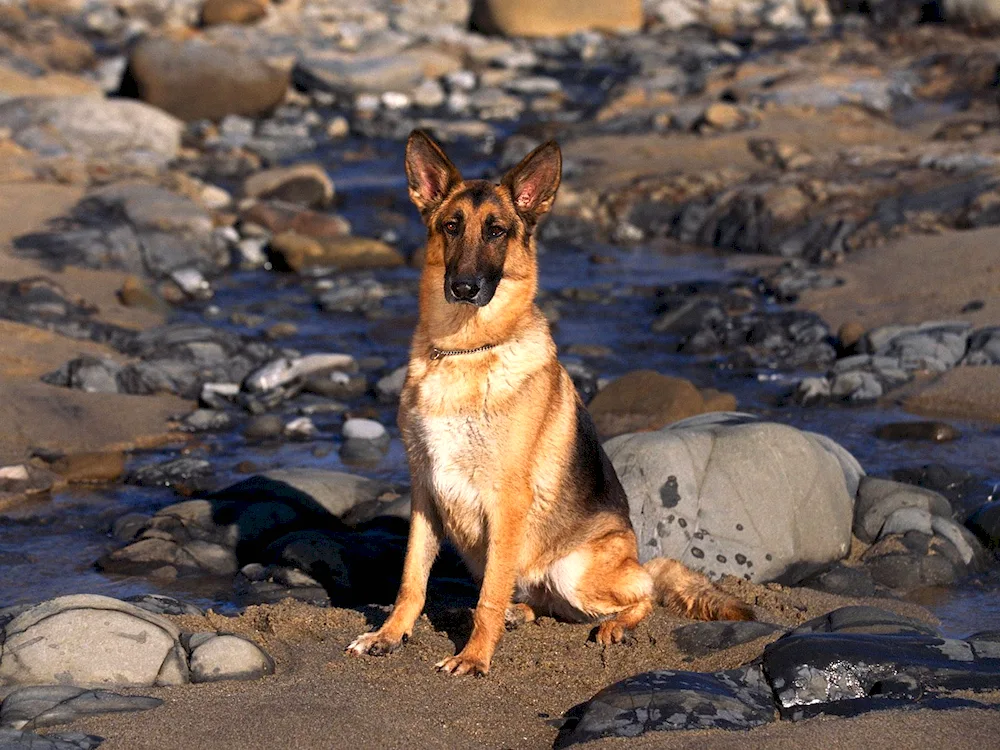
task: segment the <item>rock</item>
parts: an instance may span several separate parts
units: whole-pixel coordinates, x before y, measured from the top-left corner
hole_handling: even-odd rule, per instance
[[[379,379],[376,384],[376,392],[380,401],[384,403],[391,403],[398,400],[403,389],[407,375],[408,367],[404,365],[394,370],[389,374]]]
[[[847,321],[838,328],[837,337],[842,350],[850,350],[856,346],[863,338],[866,332],[862,324],[857,321]]]
[[[196,540],[189,542],[179,549],[174,564],[179,568],[195,568],[207,574],[226,577],[235,574],[239,568],[236,556],[232,549],[216,543],[202,540]]]
[[[0,652],[0,680],[9,685],[73,684],[82,686],[95,685],[128,685],[143,686],[184,684],[188,677],[187,661],[179,641],[179,630],[172,622],[134,606],[108,597],[93,595],[76,595],[56,598],[31,608],[9,621],[3,628],[3,648]]]
[[[678,648],[688,656],[700,657],[774,634],[783,630],[780,626],[767,623],[750,621],[751,622],[702,622],[683,626],[674,631],[672,635]]]
[[[861,472],[853,458],[833,441],[775,423],[725,424],[727,414],[683,421],[657,432],[622,435],[604,445],[629,498],[632,521],[638,536],[641,562],[664,555],[715,577],[728,573],[757,582],[776,580],[795,582],[845,556],[850,548],[853,498],[848,489],[844,465]]]
[[[295,271],[316,267],[326,267],[348,270],[397,267],[405,264],[405,258],[394,248],[380,240],[358,237],[335,237],[313,238],[291,232],[284,232],[273,237],[269,249],[274,263],[284,269]]]
[[[268,3],[264,0],[205,0],[201,10],[201,22],[203,26],[211,26],[229,23],[243,25],[250,25],[263,18],[267,15]]]
[[[70,483],[100,483],[114,481],[123,475],[125,470],[125,455],[120,452],[89,452],[68,455],[58,459],[50,464],[50,468]]]
[[[941,536],[925,534],[915,529],[902,534],[884,535],[863,554],[862,560],[876,582],[899,591],[906,592],[929,586],[942,586],[953,584],[968,573],[969,569],[960,552],[949,540]]]
[[[426,79],[436,79],[462,68],[462,62],[459,58],[431,46],[417,46],[387,54],[377,52],[347,56],[338,53],[330,54],[319,53],[309,55],[299,60],[293,72],[293,79],[298,88],[308,91],[325,91],[337,94],[358,94],[363,92],[380,95],[387,92],[406,92],[412,90]]]
[[[966,524],[988,549],[1000,548],[1000,501],[995,500],[985,504],[972,514]]]
[[[282,203],[257,201],[242,212],[240,218],[244,224],[256,224],[274,234],[289,232],[316,239],[349,235],[351,228],[350,223],[342,217],[334,214],[305,210],[295,206],[289,206]]]
[[[346,421],[343,426],[342,431],[343,437],[347,440],[363,440],[379,442],[383,442],[387,440],[388,434],[384,426],[374,420],[369,419],[353,418]]]
[[[132,48],[120,93],[141,99],[185,121],[204,119],[217,120],[231,114],[253,117],[267,114],[283,101],[289,84],[290,71],[277,68],[254,54],[233,49],[197,37],[183,40],[149,36],[140,41]]]
[[[867,345],[875,355],[897,359],[902,369],[907,371],[926,370],[933,372],[943,372],[953,367],[965,356],[970,333],[970,324],[965,322],[949,323],[930,322],[915,326],[885,326],[870,331],[866,336]]]
[[[987,29],[995,29],[1000,23],[1000,8],[994,0],[942,0],[942,6],[945,18],[949,21],[967,25],[974,28]]]
[[[275,667],[272,658],[254,643],[234,635],[212,635],[192,649],[190,663],[192,682],[198,683],[228,680],[253,680],[274,673]]]
[[[801,585],[831,594],[860,598],[874,597],[877,593],[876,587],[870,572],[863,568],[850,567],[837,563],[829,569],[819,573],[802,581]]]
[[[52,733],[42,736],[29,731],[11,729],[0,727],[0,747],[4,750],[96,750],[103,741],[101,737],[76,732],[58,733]]]
[[[625,0],[621,2],[610,2],[606,0],[582,0],[574,4],[572,13],[567,13],[565,7],[557,0],[537,0],[531,3],[520,0],[475,0],[472,13],[472,25],[479,31],[510,36],[542,37],[567,35],[589,30],[598,30],[616,32],[632,32],[641,29],[643,21],[642,0]]]
[[[896,511],[906,508],[919,509],[929,514],[947,518],[951,516],[951,506],[943,496],[933,491],[883,479],[863,477],[859,486],[854,513],[853,532],[862,542],[871,543],[877,539],[888,518]]]
[[[960,435],[960,431],[944,422],[899,422],[880,425],[874,433],[879,439],[895,441],[911,440],[916,441],[947,442],[957,439]]]
[[[923,635],[883,635],[825,633],[789,635],[765,647],[762,666],[772,685],[782,718],[797,720],[822,714],[853,715],[886,708],[917,707],[951,691],[996,690],[1000,685],[1000,658],[977,654],[976,643]]]
[[[911,634],[931,636],[940,636],[939,632],[927,623],[886,610],[870,606],[849,606],[839,608],[798,626],[791,631],[794,634],[818,633],[865,634],[874,635]]]
[[[127,597],[126,601],[154,614],[176,616],[188,615],[203,616],[203,611],[195,605],[168,596],[156,594],[146,594]]]
[[[356,362],[351,355],[333,353],[323,354],[319,353],[291,359],[284,357],[273,361],[254,371],[244,379],[243,388],[252,393],[270,391],[298,380],[334,371],[356,369]]]
[[[163,701],[152,697],[120,695],[102,690],[88,690],[84,688],[68,686],[22,687],[9,694],[0,706],[0,726],[8,726],[17,729],[33,729],[71,722],[79,718],[105,713],[117,713],[146,710],[162,705]]]
[[[644,673],[611,685],[571,712],[580,716],[579,721],[559,734],[555,747],[562,748],[607,737],[635,737],[648,732],[689,729],[711,729],[744,730],[775,721],[775,709],[770,694],[770,688],[759,666],[744,668],[711,674],[662,670]]]
[[[1000,364],[1000,327],[990,327],[974,332],[969,340],[967,353],[962,364],[976,366]]]
[[[709,409],[705,397],[688,380],[663,375],[647,369],[632,372],[614,380],[598,392],[588,406],[599,435],[605,438],[632,432],[659,429],[673,422],[712,410],[731,411],[736,408],[735,398],[727,394],[711,395],[714,409]]]
[[[747,115],[737,106],[724,102],[714,102],[707,107],[701,117],[701,123],[713,129],[726,131],[735,130],[745,125],[748,121]]]
[[[89,161],[97,161],[141,167],[161,168],[178,155],[183,124],[169,114],[140,102],[91,96],[69,96],[65,97],[33,97],[0,102],[0,129],[9,129],[15,142],[21,146],[48,157],[69,156]]]
[[[243,183],[242,192],[245,197],[259,199],[269,199],[312,208],[321,208],[330,204],[334,196],[334,184],[323,167],[314,163],[303,163],[288,167],[270,169],[250,175]]]
[[[252,441],[256,441],[273,440],[283,435],[285,426],[283,418],[275,414],[264,414],[252,418],[243,430],[244,437]]]
[[[185,428],[194,432],[211,431],[219,431],[224,430],[231,426],[232,420],[230,416],[224,411],[212,409],[198,409],[185,417],[183,421]]]
[[[126,483],[144,487],[159,486],[184,486],[194,489],[206,489],[212,482],[211,478],[213,467],[209,461],[189,456],[182,457],[157,464],[140,467],[130,472],[126,478]]]

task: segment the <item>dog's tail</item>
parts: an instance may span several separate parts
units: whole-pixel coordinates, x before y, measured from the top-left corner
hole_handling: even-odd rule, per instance
[[[756,619],[750,606],[717,588],[707,577],[691,570],[676,560],[661,557],[648,561],[643,567],[653,578],[655,594],[659,604],[687,617],[706,620],[752,620]]]

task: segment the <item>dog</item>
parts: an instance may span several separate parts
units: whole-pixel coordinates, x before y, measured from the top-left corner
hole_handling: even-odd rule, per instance
[[[436,664],[439,670],[454,675],[485,675],[505,626],[548,614],[572,621],[598,622],[595,638],[601,644],[617,643],[651,612],[655,600],[685,615],[706,619],[753,620],[752,609],[676,561],[660,557],[640,566],[627,498],[571,379],[560,363],[547,321],[535,305],[538,271],[534,234],[538,221],[552,206],[561,180],[562,154],[554,140],[537,147],[496,184],[486,180],[465,180],[439,146],[423,131],[414,131],[407,142],[405,163],[409,194],[429,231],[419,293],[419,314],[398,416],[412,476],[411,524],[401,584],[393,611],[379,630],[361,635],[346,648],[353,655],[390,653],[406,641],[423,609],[430,570],[444,536],[452,542],[481,586],[470,638],[461,652]]]

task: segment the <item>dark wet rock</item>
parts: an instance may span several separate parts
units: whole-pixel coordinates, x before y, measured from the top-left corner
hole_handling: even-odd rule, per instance
[[[678,648],[688,656],[701,657],[725,649],[734,647],[782,631],[783,627],[762,622],[703,622],[684,626],[674,631],[672,635]]]
[[[866,336],[867,347],[874,355],[896,359],[901,369],[908,371],[927,370],[934,372],[943,372],[955,366],[966,354],[971,326],[966,322],[950,323],[930,322],[915,326],[886,326],[872,330]]]
[[[56,598],[28,609],[6,623],[2,632],[3,650],[0,654],[0,678],[8,685],[70,684],[83,685],[174,685],[188,682],[187,660],[179,641],[179,630],[172,622],[127,603],[106,597],[93,595],[76,595]]]
[[[274,565],[265,566],[259,563],[251,563],[243,567],[234,580],[234,592],[239,602],[245,605],[262,604],[273,604],[291,598],[314,606],[327,607],[331,604],[330,597],[323,585],[303,572],[293,568],[286,568]]]
[[[929,526],[931,515],[950,519],[953,510],[945,497],[933,491],[888,480],[864,476],[859,487],[854,513],[853,533],[864,542],[871,543],[878,539],[887,520],[895,513],[904,509],[912,509],[922,511],[927,514]]]
[[[995,549],[1000,548],[1000,501],[994,500],[985,504],[973,513],[967,522],[968,526],[988,549]]]
[[[204,489],[214,484],[211,476],[213,472],[212,464],[208,460],[189,457],[181,457],[164,463],[146,466],[130,471],[126,479],[127,483],[145,487],[158,486],[180,486],[195,489]]]
[[[150,573],[167,567],[181,573],[233,574],[241,564],[262,559],[267,548],[277,539],[298,530],[309,529],[342,531],[347,527],[339,518],[356,506],[376,506],[391,487],[385,483],[348,474],[315,469],[287,469],[251,477],[202,499],[180,502],[162,509],[144,523],[139,524],[125,546],[104,556],[98,564],[103,570],[133,574]],[[373,509],[368,517],[379,515]],[[389,500],[398,496],[388,492]]]
[[[795,302],[803,291],[834,288],[843,284],[842,280],[825,272],[798,261],[792,261],[781,266],[778,271],[771,273],[762,280],[766,292],[774,297],[778,302]]]
[[[391,292],[384,284],[373,278],[344,278],[332,281],[329,288],[323,288],[318,295],[317,301],[321,309],[326,312],[368,313],[380,308],[383,301]]]
[[[147,710],[162,705],[163,701],[156,698],[141,696],[126,696],[103,690],[88,690],[84,688],[68,686],[39,686],[20,688],[9,694],[0,706],[0,725],[27,730],[67,723],[84,717],[106,713],[120,713]]]
[[[852,715],[887,708],[898,708],[903,704],[917,709],[922,702],[946,696],[949,692],[966,690],[979,691],[1000,689],[1000,658],[978,655],[970,642],[920,635],[869,635],[829,633],[790,635],[766,646],[762,665],[784,718],[795,720],[826,713]]]
[[[190,644],[191,652],[190,659],[191,681],[197,683],[231,680],[254,680],[274,673],[275,665],[271,657],[258,646],[250,641],[234,635],[217,635],[213,633],[191,635]]]
[[[188,198],[150,184],[125,181],[90,192],[73,210],[71,215],[50,230],[22,236],[15,244],[21,254],[36,258],[59,268],[65,265],[78,265],[91,268],[124,270],[134,274],[162,278],[187,268],[213,275],[230,263],[228,250],[215,232],[212,220],[206,211]]]
[[[875,607],[858,605],[842,607],[800,625],[791,631],[798,635],[809,633],[848,633],[878,635],[905,634],[915,634],[931,636],[939,636],[937,629],[927,623],[886,610]]]
[[[801,585],[831,594],[861,598],[867,598],[875,596],[877,592],[876,587],[870,572],[863,568],[850,567],[837,563],[829,569],[803,580]]]
[[[880,584],[901,591],[909,591],[928,586],[943,586],[955,583],[970,572],[970,568],[959,550],[946,538],[917,531],[909,531],[902,534],[892,534],[883,536],[864,553],[862,561],[870,571],[874,580]]]
[[[638,536],[641,561],[664,555],[715,577],[728,573],[757,582],[776,580],[795,582],[845,556],[850,546],[853,505],[853,477],[863,473],[855,460],[841,446],[821,436],[772,423],[726,424],[726,414],[687,419],[657,432],[629,434],[612,439],[605,446],[630,500],[632,521]],[[771,519],[765,526],[755,520],[761,518]]]
[[[986,498],[987,492],[985,483],[967,470],[941,464],[927,464],[920,466],[899,468],[892,472],[893,480],[920,487],[942,494],[954,508],[961,508],[970,513]]]
[[[639,370],[627,374],[613,381],[598,392],[588,405],[599,435],[604,438],[631,432],[661,428],[670,423],[709,411],[734,411],[737,405],[735,398],[718,392],[707,393],[700,391],[689,381],[664,375],[650,370]]]
[[[265,414],[254,417],[248,422],[243,431],[243,435],[249,440],[254,441],[263,441],[277,439],[283,435],[285,425],[282,416],[271,414]]]
[[[879,425],[874,434],[880,439],[894,441],[915,441],[948,442],[956,439],[961,435],[957,429],[946,423],[929,421],[922,421],[918,422],[898,422]]]
[[[975,331],[970,337],[968,343],[968,350],[962,364],[976,366],[1000,364],[1000,327],[991,327]]]
[[[330,399],[347,400],[358,398],[366,394],[368,390],[368,382],[366,376],[359,374],[349,374],[343,371],[332,371],[328,373],[308,377],[303,386],[306,392],[313,393]]]
[[[97,308],[67,292],[63,287],[46,277],[39,276],[13,281],[0,281],[0,318],[49,330],[74,339],[88,339],[117,346],[121,346],[135,335],[132,331],[93,319]]]
[[[635,737],[647,732],[689,729],[712,729],[745,730],[774,721],[775,711],[769,686],[760,667],[747,667],[713,674],[660,670],[644,673],[609,686],[573,711],[580,719],[561,731],[555,747],[566,747],[606,737]]]
[[[140,608],[158,615],[180,616],[185,615],[191,615],[200,616],[204,614],[200,608],[190,603],[169,596],[158,594],[144,594],[128,597],[124,600]]]
[[[103,741],[101,737],[76,732],[52,733],[42,736],[30,731],[0,727],[0,746],[5,750],[96,750]]]
[[[118,377],[122,370],[122,366],[113,360],[88,356],[84,356],[67,363],[60,369],[42,376],[42,381],[52,385],[73,388],[92,393],[119,393]]]
[[[163,111],[139,102],[90,96],[58,96],[14,99],[0,103],[0,128],[10,129],[15,143],[46,156],[70,156],[82,159],[143,167],[161,168],[177,156],[181,139],[182,123]]]
[[[757,309],[754,299],[732,293],[707,290],[694,296],[684,291],[667,291],[660,316],[653,324],[653,331],[680,336],[678,352],[699,355],[728,354],[738,366],[787,369],[830,366],[836,356],[832,335],[826,324],[815,314],[793,310],[780,311]]]
[[[835,400],[856,403],[865,403],[874,401],[880,398],[886,393],[908,382],[912,377],[912,373],[901,367],[898,358],[892,357],[857,354],[837,360],[825,378],[806,378],[800,384],[796,393],[797,400],[804,404],[831,398]]]
[[[203,119],[218,120],[230,114],[257,116],[270,112],[283,100],[289,84],[290,71],[272,66],[263,57],[199,38],[181,40],[151,36],[142,40],[132,49],[122,83],[120,94],[141,99],[183,120],[189,121]]]

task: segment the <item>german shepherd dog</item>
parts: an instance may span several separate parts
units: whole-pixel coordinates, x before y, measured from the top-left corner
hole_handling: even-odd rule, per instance
[[[535,304],[538,268],[533,234],[538,220],[552,207],[561,178],[561,151],[553,140],[538,147],[495,184],[487,180],[464,180],[438,145],[425,133],[415,130],[408,139],[405,162],[409,193],[428,229],[425,264],[420,285],[418,318],[398,418],[412,474],[411,525],[400,590],[393,611],[380,630],[360,635],[346,650],[353,654],[387,654],[407,640],[424,606],[429,571],[446,534],[481,584],[471,637],[460,653],[437,664],[438,670],[455,675],[486,674],[505,625],[533,620],[539,612],[575,621],[597,621],[596,640],[602,644],[616,643],[650,613],[655,599],[678,612],[703,619],[754,619],[751,609],[677,561],[659,558],[640,566],[627,498],[567,371],[560,365],[547,322]]]

